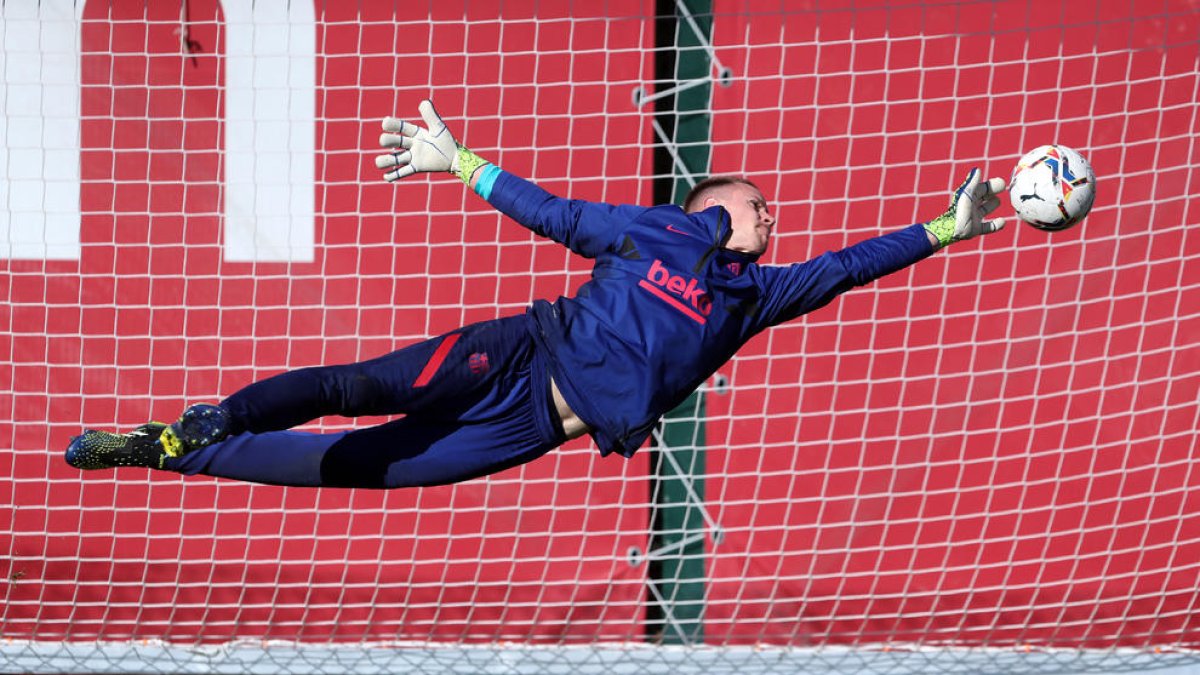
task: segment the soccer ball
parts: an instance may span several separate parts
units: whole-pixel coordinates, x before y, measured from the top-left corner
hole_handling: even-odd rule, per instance
[[[1035,228],[1046,231],[1064,230],[1076,224],[1088,214],[1094,202],[1096,179],[1092,168],[1086,159],[1075,150],[1061,145],[1043,145],[1026,154],[1018,161],[1009,184],[1010,199],[1018,217]]]

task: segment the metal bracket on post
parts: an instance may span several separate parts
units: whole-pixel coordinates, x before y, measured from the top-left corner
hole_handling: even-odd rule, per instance
[[[714,82],[724,87],[731,86],[733,79],[733,70],[721,63],[711,43],[696,21],[693,14],[682,0],[676,0],[675,4],[679,15],[684,19],[692,31],[697,41],[708,55],[711,66],[709,76],[691,79],[650,95],[646,94],[647,89],[645,85],[637,87],[633,90],[633,105],[638,109],[661,98],[679,93],[688,89],[705,84]]]
[[[696,509],[703,519],[707,528],[705,533],[700,533],[700,538],[705,534],[710,535],[715,546],[724,541],[724,534],[722,529],[707,509],[703,499],[697,493],[692,475],[684,470],[673,455],[669,452],[664,455],[684,489],[686,493],[687,500],[686,504]],[[695,536],[668,546],[647,552],[646,557],[653,558],[681,548],[695,539]],[[656,428],[652,433],[652,437],[659,448],[668,446],[660,428]]]
[[[710,65],[708,75],[701,77],[688,79],[667,88],[648,95],[648,86],[644,84],[634,88],[632,92],[632,102],[635,108],[640,110],[646,105],[667,97],[676,95],[694,88],[715,83],[727,88],[733,84],[733,70],[721,63],[710,40],[697,22],[693,13],[683,0],[675,0],[676,13],[687,23],[695,39],[705,52]],[[652,125],[658,144],[668,152],[679,176],[685,179],[690,187],[695,185],[698,181],[695,174],[682,159],[678,143],[671,137],[657,120],[652,120]]]

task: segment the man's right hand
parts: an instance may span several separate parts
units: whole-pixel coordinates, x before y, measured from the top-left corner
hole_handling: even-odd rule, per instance
[[[417,106],[426,127],[422,127],[395,117],[384,117],[382,125],[384,131],[379,140],[381,147],[397,149],[393,152],[375,157],[376,168],[388,170],[383,177],[390,182],[421,172],[444,172],[458,173],[458,153],[459,145],[429,100],[424,100]]]
[[[392,182],[420,172],[435,172],[444,171],[456,175],[467,185],[471,185],[476,170],[488,163],[457,142],[429,100],[422,100],[418,109],[425,123],[425,128],[398,118],[390,117],[384,118],[382,124],[384,131],[379,140],[381,147],[399,149],[390,153],[376,157],[375,162],[377,168],[388,171],[383,176],[387,181]]]

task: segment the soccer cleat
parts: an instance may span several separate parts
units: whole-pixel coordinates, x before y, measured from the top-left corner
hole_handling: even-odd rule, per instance
[[[171,457],[177,457],[224,440],[229,434],[231,420],[228,412],[219,406],[208,404],[194,404],[186,409],[176,421],[163,430],[160,441],[164,452]]]
[[[155,468],[162,468],[166,455],[158,440],[168,425],[151,421],[126,434],[122,434],[91,430],[86,430],[82,435],[72,438],[65,454],[66,462],[73,467],[83,470],[105,469],[128,466]]]

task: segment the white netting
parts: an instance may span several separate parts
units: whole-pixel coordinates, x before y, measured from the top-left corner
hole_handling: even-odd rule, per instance
[[[365,359],[470,322],[518,313],[532,300],[570,292],[588,276],[587,262],[503,219],[451,178],[382,183],[370,162],[380,116],[414,114],[417,100],[430,95],[467,145],[562,196],[649,204],[655,180],[653,111],[636,97],[674,84],[655,81],[657,5],[646,0],[563,7],[527,2],[396,5],[23,1],[0,6],[0,294],[0,427],[12,451],[0,454],[0,671],[629,672],[1126,670],[1188,663],[1196,642],[1200,477],[1193,469],[1200,416],[1200,240],[1196,207],[1200,12],[1193,2],[1045,4],[1029,2],[898,3],[714,2],[712,47],[731,80],[712,84],[711,173],[746,173],[763,187],[781,221],[767,263],[793,262],[941,212],[949,188],[971,165],[1002,176],[1026,149],[1054,141],[1082,150],[1100,177],[1095,211],[1079,228],[1049,236],[1018,224],[984,242],[967,243],[757,338],[722,372],[730,387],[707,395],[703,500],[701,578],[649,580],[653,499],[650,454],[601,460],[581,441],[522,468],[453,487],[385,492],[287,489],[135,470],[80,474],[61,461],[66,441],[84,427],[126,429],[288,368]],[[645,645],[648,635],[674,636],[669,617],[646,620],[655,597],[676,580],[703,587],[701,630],[690,647]]]

